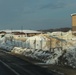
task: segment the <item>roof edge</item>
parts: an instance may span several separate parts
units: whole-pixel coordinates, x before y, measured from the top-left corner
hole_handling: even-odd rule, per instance
[[[71,16],[75,16],[76,14],[76,13],[72,13],[74,14],[71,14]]]

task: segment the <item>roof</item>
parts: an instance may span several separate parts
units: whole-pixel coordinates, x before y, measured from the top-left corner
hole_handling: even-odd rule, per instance
[[[71,14],[71,16],[75,16],[76,14],[76,13],[72,13],[74,14]]]
[[[43,32],[32,30],[0,30],[0,32],[5,31],[7,33],[15,32],[19,32],[30,33],[41,33]]]

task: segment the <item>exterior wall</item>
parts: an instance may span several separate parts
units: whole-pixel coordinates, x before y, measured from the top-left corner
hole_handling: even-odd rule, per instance
[[[76,14],[74,15],[72,15],[72,31],[73,35],[76,35]]]
[[[76,26],[72,26],[72,31],[76,31]]]
[[[73,15],[72,18],[72,26],[76,26],[76,15]]]
[[[76,36],[76,33],[72,33],[72,34]]]

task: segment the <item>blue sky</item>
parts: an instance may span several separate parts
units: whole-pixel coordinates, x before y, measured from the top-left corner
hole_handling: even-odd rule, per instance
[[[23,27],[23,29],[32,29],[36,30],[43,29],[58,28],[65,27],[71,27],[71,15],[72,13],[76,13],[76,0],[0,0],[0,29],[21,29],[22,25]]]

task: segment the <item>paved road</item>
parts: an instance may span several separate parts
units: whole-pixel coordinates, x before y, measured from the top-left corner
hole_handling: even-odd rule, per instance
[[[5,66],[0,62],[0,75],[15,75],[15,73],[14,73]]]
[[[50,72],[50,74],[47,70],[36,65],[34,65],[31,63],[27,61],[25,61],[19,58],[14,56],[2,51],[1,49],[0,52],[0,63],[3,63],[1,64],[0,65],[2,72],[2,73],[5,72],[4,74],[0,74],[1,75],[58,75],[56,73]],[[8,67],[8,69],[6,68],[4,69],[2,65],[6,65],[4,66]],[[0,73],[1,73],[1,72],[0,71]]]

